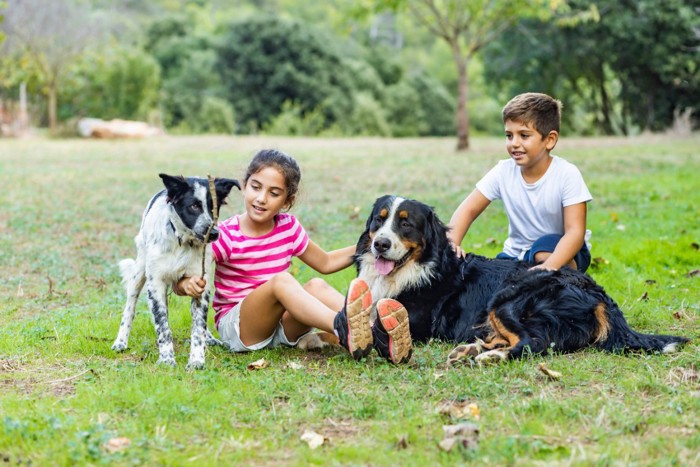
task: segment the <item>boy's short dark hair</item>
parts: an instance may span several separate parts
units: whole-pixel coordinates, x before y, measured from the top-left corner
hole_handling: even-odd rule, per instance
[[[517,95],[507,103],[503,110],[502,114],[504,123],[508,120],[532,125],[542,136],[546,136],[552,130],[559,132],[561,116],[562,103],[548,95],[540,93],[534,93],[530,92]]]

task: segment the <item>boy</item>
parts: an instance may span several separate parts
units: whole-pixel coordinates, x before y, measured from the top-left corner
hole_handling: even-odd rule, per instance
[[[512,158],[501,161],[476,184],[476,188],[460,205],[451,217],[449,237],[457,254],[463,257],[464,251],[459,246],[472,223],[494,199],[502,199],[509,222],[509,232],[502,251],[496,257],[516,259],[534,264],[534,268],[556,270],[566,265],[584,272],[589,267],[591,257],[586,242],[591,233],[586,230],[587,203],[592,197],[578,169],[572,164],[550,153],[558,141],[561,113],[561,102],[545,94],[525,93],[514,97],[503,109],[507,150]]]

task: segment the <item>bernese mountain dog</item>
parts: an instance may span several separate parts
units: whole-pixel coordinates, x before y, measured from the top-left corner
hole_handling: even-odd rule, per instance
[[[488,363],[551,351],[572,352],[589,346],[612,352],[625,351],[672,352],[689,339],[674,336],[641,334],[631,329],[615,301],[587,274],[565,267],[557,271],[529,270],[532,265],[505,259],[492,259],[472,254],[460,259],[450,247],[447,236],[448,228],[437,216],[432,208],[418,201],[387,195],[377,199],[357,244],[355,260],[359,276],[369,285],[373,299],[392,298],[404,304],[409,316],[409,328],[413,341],[424,342],[432,338],[460,343],[448,356],[448,363],[474,359],[478,363]]]

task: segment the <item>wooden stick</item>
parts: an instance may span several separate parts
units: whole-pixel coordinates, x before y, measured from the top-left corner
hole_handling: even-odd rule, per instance
[[[209,186],[210,193],[212,198],[213,210],[213,219],[212,223],[209,227],[204,238],[204,242],[202,254],[202,273],[201,277],[204,278],[205,276],[206,249],[211,231],[218,222],[218,205],[216,192],[214,180],[209,173],[207,175]]]

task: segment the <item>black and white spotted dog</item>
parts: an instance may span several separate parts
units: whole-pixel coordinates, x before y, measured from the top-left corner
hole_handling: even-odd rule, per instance
[[[166,188],[150,199],[143,215],[140,229],[135,238],[137,249],[137,259],[124,259],[119,264],[127,295],[127,299],[117,337],[112,347],[114,351],[122,351],[127,348],[137,300],[142,289],[146,285],[149,307],[153,316],[159,351],[158,363],[175,366],[175,362],[172,333],[168,321],[167,292],[169,286],[182,277],[202,274],[202,257],[206,233],[211,228],[208,238],[210,242],[218,239],[219,231],[213,224],[213,203],[207,179],[159,174]],[[207,289],[199,299],[191,299],[192,325],[188,369],[199,369],[205,365],[205,344],[221,343],[207,331],[207,320],[209,293]],[[214,182],[218,207],[220,207],[234,186],[241,188],[238,180],[218,178]],[[206,247],[205,269],[211,262],[211,246]]]
[[[673,352],[689,340],[684,337],[642,334],[631,329],[618,306],[588,274],[566,267],[558,271],[528,270],[532,265],[510,260],[491,259],[471,254],[459,259],[450,246],[446,235],[448,230],[430,207],[417,201],[394,196],[385,196],[377,199],[357,244],[355,259],[359,276],[368,283],[374,301],[384,298],[393,298],[401,302],[408,312],[412,340],[425,342],[432,338],[464,344],[457,347],[448,358],[448,362],[473,359],[477,362],[491,363],[549,351],[570,352],[589,347],[612,352],[621,351]]]

